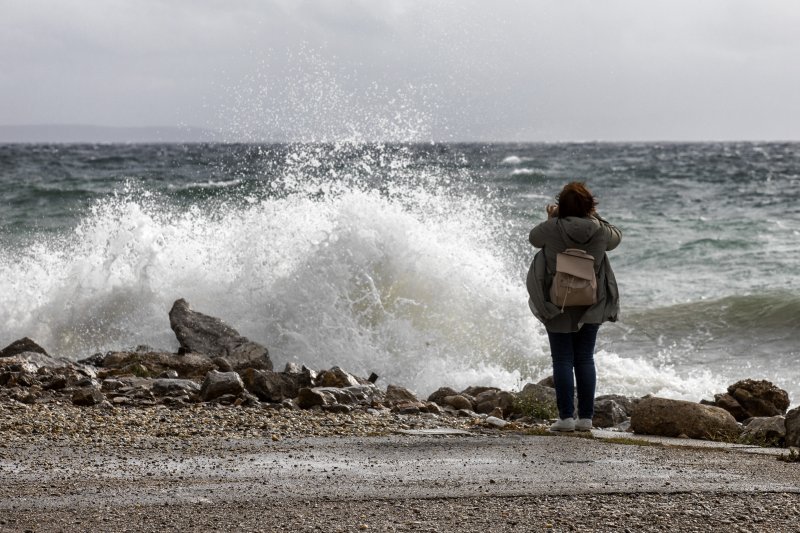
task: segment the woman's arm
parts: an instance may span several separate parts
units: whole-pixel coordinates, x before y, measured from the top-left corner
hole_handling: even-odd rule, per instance
[[[620,244],[622,236],[620,230],[615,226],[609,223],[603,219],[598,216],[598,218],[603,226],[604,231],[606,232],[607,242],[607,251],[613,250]]]
[[[543,227],[546,222],[543,222],[538,225],[532,229],[529,235],[529,241],[534,247],[538,248],[542,248],[544,245],[544,236]]]
[[[545,225],[549,220],[558,216],[558,209],[556,205],[552,204],[548,204],[545,208],[548,216],[548,219],[534,227],[529,234],[529,241],[535,248],[543,248],[545,244],[545,240],[544,236],[545,232]]]

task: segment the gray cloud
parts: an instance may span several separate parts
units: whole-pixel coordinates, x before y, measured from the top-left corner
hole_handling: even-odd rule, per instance
[[[800,4],[779,1],[747,2],[737,0],[681,1],[451,1],[352,0],[214,1],[0,1],[0,124],[92,124],[130,127],[183,124],[221,130],[229,140],[249,140],[286,135],[307,139],[382,138],[401,140],[596,140],[800,139],[800,71],[794,67],[800,54]]]

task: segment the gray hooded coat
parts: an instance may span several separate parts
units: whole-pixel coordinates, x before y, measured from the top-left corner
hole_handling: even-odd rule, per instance
[[[532,245],[541,249],[536,255],[529,270],[526,283],[530,298],[529,305],[533,313],[545,326],[548,331],[564,333],[578,331],[583,323],[599,324],[608,321],[616,321],[619,308],[619,295],[615,277],[606,253],[618,246],[621,240],[621,231],[601,218],[592,216],[585,218],[573,217],[551,218],[541,223],[531,230],[529,240]],[[549,291],[556,269],[556,255],[568,248],[582,249],[595,258],[595,271],[598,287],[597,303],[591,306],[569,307],[563,310],[549,301]]]

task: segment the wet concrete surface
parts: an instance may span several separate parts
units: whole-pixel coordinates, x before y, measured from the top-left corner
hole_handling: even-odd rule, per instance
[[[0,510],[97,508],[106,506],[259,501],[291,499],[310,500],[505,497],[547,495],[701,492],[728,493],[776,492],[800,493],[800,464],[783,463],[771,455],[752,454],[738,448],[716,447],[712,448],[632,445],[571,437],[533,436],[505,433],[497,435],[430,434],[361,438],[312,438],[280,441],[200,439],[185,443],[156,442],[140,447],[32,445],[0,449]]]

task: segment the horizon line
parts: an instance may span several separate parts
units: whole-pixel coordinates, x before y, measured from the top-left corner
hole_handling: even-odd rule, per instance
[[[0,124],[0,144],[205,144],[324,144],[341,143],[364,144],[375,143],[398,144],[638,144],[696,144],[719,143],[799,143],[800,139],[776,138],[750,138],[702,139],[698,138],[676,139],[662,138],[626,139],[512,139],[482,138],[401,140],[389,139],[352,140],[348,139],[312,140],[281,138],[251,140],[241,139],[237,140],[225,139],[226,135],[214,129],[188,125],[170,126],[108,126],[92,124]],[[37,140],[33,134],[29,138],[13,139],[12,130],[35,130],[29,134],[42,133],[48,129],[106,130],[118,133],[134,131],[141,133],[156,132],[161,130],[173,137],[169,139],[150,138],[122,139],[102,139],[94,137],[81,138],[78,131],[72,140],[64,136],[59,138],[58,132],[51,138],[42,137]],[[198,138],[197,135],[210,135],[207,139]],[[190,135],[185,138],[180,138],[180,132]]]

